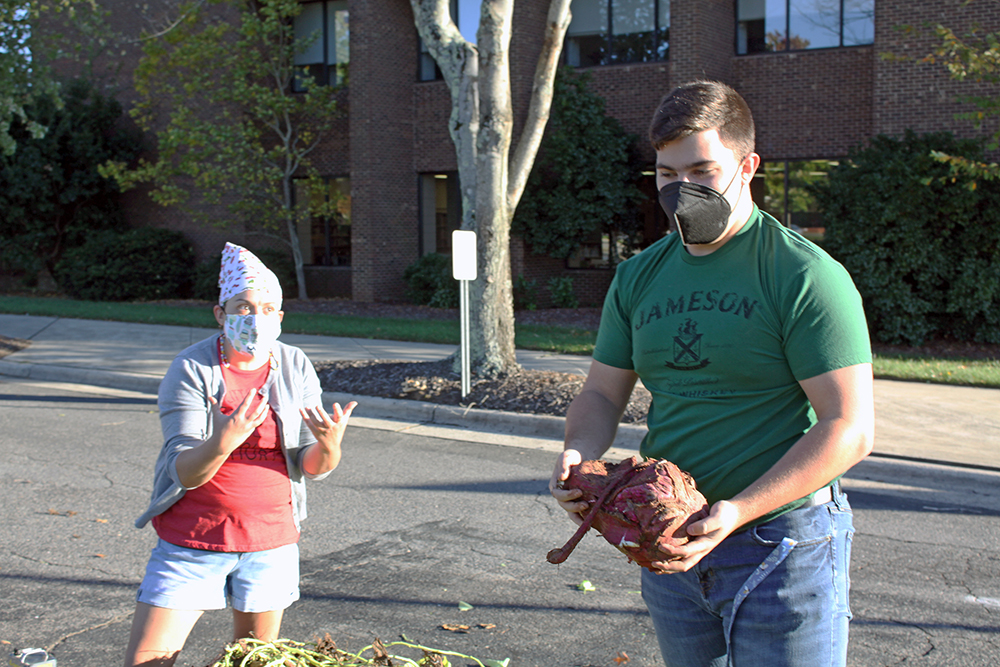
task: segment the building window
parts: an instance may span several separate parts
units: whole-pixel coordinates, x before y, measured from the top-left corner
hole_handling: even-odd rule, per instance
[[[420,174],[420,256],[432,253],[450,254],[452,231],[460,229],[462,218],[462,204],[457,173]]]
[[[576,269],[612,269],[625,258],[629,256],[629,245],[623,236],[613,231],[603,231],[596,228],[591,235],[580,245],[566,261],[567,268]]]
[[[566,64],[575,67],[587,67],[614,64],[661,61],[667,59],[669,44],[670,0],[573,0],[571,7],[572,19],[567,31],[564,49]]]
[[[481,0],[450,0],[450,7],[451,15],[464,39],[471,44],[476,44],[476,35],[480,18]],[[443,78],[439,67],[421,38],[420,41],[418,72],[418,81],[425,81],[439,80]]]
[[[823,160],[810,161],[783,161],[765,162],[756,174],[753,185],[754,197],[761,209],[770,214],[783,224],[814,240],[822,239],[824,231],[821,214],[811,190],[811,186],[826,179],[830,169],[837,165],[837,161]]]
[[[304,180],[296,180],[295,200],[300,207],[311,198],[311,210],[324,212],[319,215],[301,215],[298,225],[299,241],[304,263],[312,265],[329,266],[351,266],[351,197],[349,177],[323,178],[323,188],[310,191],[306,191]]]
[[[305,45],[304,49],[295,55],[294,64],[298,70],[312,77],[316,85],[335,85],[343,82],[347,65],[349,61],[349,21],[348,0],[327,0],[318,2],[309,2],[302,5],[300,14],[294,18],[294,33],[296,41]],[[305,89],[301,80],[297,79],[293,82],[293,91],[302,93]]]
[[[870,44],[874,42],[874,0],[737,0],[737,53],[741,54],[840,47]]]

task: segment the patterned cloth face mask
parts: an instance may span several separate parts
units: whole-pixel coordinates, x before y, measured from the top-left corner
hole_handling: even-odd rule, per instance
[[[265,357],[270,354],[272,346],[277,340],[281,332],[281,323],[278,314],[264,315],[249,315],[227,314],[223,328],[225,337],[239,354],[248,354],[257,359]]]

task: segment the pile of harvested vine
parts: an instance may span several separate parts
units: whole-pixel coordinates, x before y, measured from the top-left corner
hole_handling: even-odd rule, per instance
[[[384,643],[376,638],[372,644],[355,653],[338,648],[328,633],[324,638],[314,643],[301,643],[286,639],[266,642],[250,638],[240,640],[225,647],[221,656],[208,667],[390,667],[453,667],[447,656],[473,662],[480,667],[507,667],[509,660],[480,660],[472,656],[423,646],[406,641]],[[395,654],[389,651],[422,653],[418,658]]]

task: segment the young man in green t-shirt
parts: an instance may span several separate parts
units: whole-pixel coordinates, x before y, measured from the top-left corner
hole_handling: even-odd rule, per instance
[[[848,570],[852,529],[850,507],[836,480],[872,450],[874,426],[870,345],[860,298],[847,272],[826,253],[759,210],[751,199],[750,183],[761,161],[754,151],[754,123],[744,100],[728,86],[714,82],[696,82],[676,88],[659,104],[650,129],[660,201],[675,231],[620,266],[607,296],[592,364],[586,383],[567,413],[565,447],[550,480],[550,492],[576,521],[589,507],[576,500],[581,492],[559,488],[573,464],[601,457],[610,446],[636,380],[640,379],[653,396],[642,455],[670,460],[692,474],[711,505],[710,516],[689,526],[690,542],[665,554],[653,572],[642,570],[643,592],[667,667],[740,665],[752,660],[770,667],[846,664]]]

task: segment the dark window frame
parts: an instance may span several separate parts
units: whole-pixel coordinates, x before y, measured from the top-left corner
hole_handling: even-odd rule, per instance
[[[819,226],[809,224],[799,225],[811,218],[815,220],[819,214],[818,210],[802,210],[793,200],[793,190],[797,193],[795,198],[801,201],[808,188],[800,173],[804,167],[809,166],[814,169],[822,168],[825,175],[845,159],[841,157],[814,157],[812,158],[776,158],[763,160],[751,186],[754,199],[760,209],[775,217],[783,226],[804,229],[812,229]],[[768,192],[768,178],[780,177],[780,192]],[[767,199],[776,197],[778,201],[777,205],[767,203]],[[814,177],[819,173],[810,172]],[[811,195],[805,195],[811,200]]]

